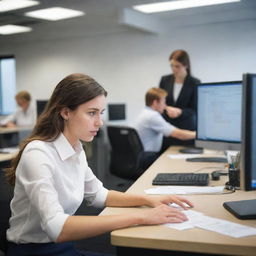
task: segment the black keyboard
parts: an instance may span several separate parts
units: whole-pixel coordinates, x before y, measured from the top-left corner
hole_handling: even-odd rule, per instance
[[[217,162],[226,163],[227,161],[228,160],[224,157],[193,157],[191,158],[186,158],[186,161],[191,162]]]
[[[209,181],[209,177],[208,173],[159,173],[154,179],[152,183],[154,185],[183,185],[202,186],[207,186]]]

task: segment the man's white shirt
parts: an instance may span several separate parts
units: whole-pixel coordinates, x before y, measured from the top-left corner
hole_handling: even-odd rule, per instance
[[[149,107],[145,107],[145,108],[140,114],[136,120],[135,124],[135,128],[137,131],[142,142],[144,149],[144,151],[159,152],[161,148],[162,144],[163,136],[170,136],[173,131],[176,128],[170,124],[166,121],[164,119],[159,112],[156,111]]]

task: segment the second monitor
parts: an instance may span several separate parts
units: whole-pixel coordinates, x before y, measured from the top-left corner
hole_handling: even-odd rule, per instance
[[[203,83],[198,85],[197,90],[197,129],[196,146],[209,149],[220,150],[240,150],[241,136],[241,127],[242,105],[242,81],[233,81],[231,82]]]

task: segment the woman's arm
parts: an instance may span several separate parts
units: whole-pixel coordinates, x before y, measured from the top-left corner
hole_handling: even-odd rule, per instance
[[[108,194],[106,201],[106,206],[115,206],[119,207],[140,206],[144,206],[155,207],[162,204],[166,204],[167,205],[171,203],[175,203],[182,207],[182,208],[187,209],[187,206],[192,207],[193,207],[193,205],[190,201],[183,197],[179,196],[155,196],[143,195],[127,193],[124,193],[116,191],[109,191]]]
[[[165,110],[166,110],[167,115],[171,118],[177,118],[182,115],[182,109],[180,108],[170,106],[166,106]]]
[[[186,216],[181,211],[166,205],[173,202],[174,202],[186,208],[183,203],[185,203],[189,206],[193,206],[191,202],[182,197],[174,196],[156,196],[138,195],[113,191],[109,191],[106,201],[106,206],[140,206],[144,205],[148,206],[157,207],[148,209],[138,209],[138,211],[132,213],[120,215],[102,216],[72,216],[68,217],[60,234],[56,242],[61,242],[82,239],[99,235],[113,230],[127,227],[135,225],[150,225],[174,222],[178,223],[187,220]]]
[[[138,211],[132,213],[120,215],[96,216],[72,216],[68,217],[65,223],[61,232],[56,241],[57,242],[62,242],[83,239],[99,235],[114,230],[132,226],[137,225],[151,225],[167,223],[176,222],[174,223],[179,223],[187,220],[186,216],[180,211],[176,209],[163,204],[155,208],[145,209],[138,209]]]
[[[6,117],[2,120],[1,119],[0,124],[1,126],[14,127],[16,126],[14,122],[15,120],[15,114],[11,114],[13,115],[10,115]]]

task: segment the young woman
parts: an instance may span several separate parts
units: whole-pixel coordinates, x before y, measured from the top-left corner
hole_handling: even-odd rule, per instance
[[[34,108],[31,103],[31,95],[26,91],[19,91],[21,92],[17,93],[15,97],[17,104],[19,107],[14,114],[7,116],[5,119],[1,120],[0,125],[3,126],[11,127],[20,126],[34,126],[34,125],[36,121],[36,112]]]
[[[183,213],[167,205],[174,202],[183,207],[192,206],[191,202],[182,197],[174,196],[149,196],[124,193],[113,191],[108,191],[94,175],[87,164],[86,157],[81,145],[80,140],[89,142],[93,140],[99,129],[103,124],[101,116],[104,110],[107,92],[94,80],[90,77],[82,74],[72,74],[63,79],[56,87],[44,111],[41,115],[30,138],[25,141],[7,174],[8,181],[15,186],[14,197],[11,203],[12,215],[10,219],[10,227],[7,231],[8,251],[8,256],[32,255],[36,251],[38,256],[42,255],[69,256],[81,255],[74,248],[70,241],[87,238],[117,229],[137,225],[147,225],[171,222],[182,222],[187,219]],[[73,216],[84,199],[89,205],[102,206],[148,206],[153,208],[146,208],[139,212],[113,216]]]
[[[168,93],[166,100],[167,107],[165,112],[163,116],[165,119],[167,121],[173,125],[181,129],[192,130],[196,130],[196,85],[201,81],[191,75],[191,71],[190,62],[189,56],[187,52],[183,50],[176,50],[172,52],[169,58],[169,62],[173,73],[162,77],[160,83],[159,87],[167,91]],[[163,143],[165,144],[164,149],[171,144],[189,144],[194,143],[190,141],[186,142],[178,140],[172,139],[168,139]]]

